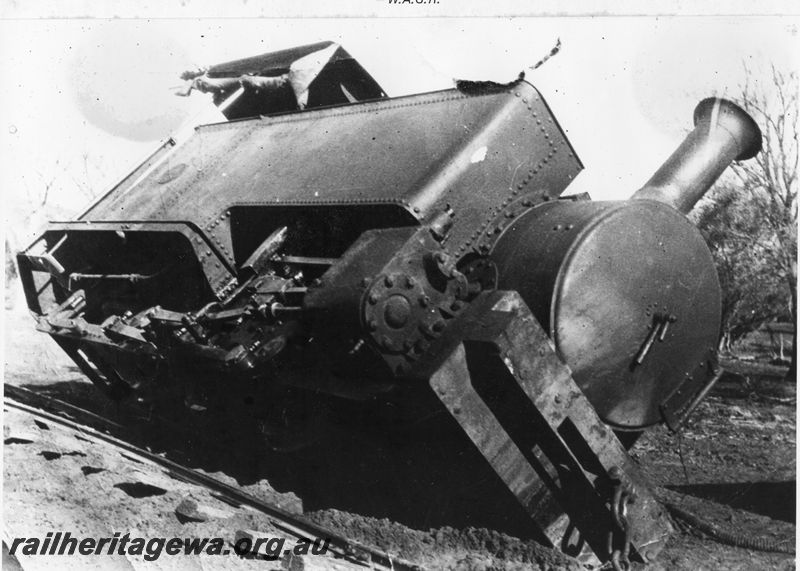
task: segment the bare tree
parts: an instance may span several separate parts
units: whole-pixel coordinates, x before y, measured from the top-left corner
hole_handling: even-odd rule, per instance
[[[797,323],[797,255],[798,127],[798,78],[796,72],[784,73],[772,66],[769,83],[756,80],[756,74],[746,68],[746,79],[738,101],[758,123],[763,133],[763,150],[754,159],[732,165],[734,176],[718,186],[698,214],[699,224],[708,238],[717,263],[723,288],[723,340],[728,342],[769,319],[788,318]],[[795,325],[792,357],[789,375],[796,376],[796,329]]]
[[[771,66],[772,90],[757,89],[752,80],[753,74],[748,70],[742,96],[742,105],[761,125],[764,140],[762,152],[751,162],[744,162],[735,166],[734,171],[748,190],[755,195],[758,206],[762,208],[764,226],[757,236],[758,242],[764,245],[764,255],[770,257],[788,291],[792,321],[795,325],[790,375],[796,376],[797,342],[797,225],[798,161],[800,157],[798,122],[798,78],[796,72],[785,74]]]

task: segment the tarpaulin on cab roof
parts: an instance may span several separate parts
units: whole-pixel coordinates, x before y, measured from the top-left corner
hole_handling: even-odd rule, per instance
[[[343,104],[386,97],[385,93],[377,83],[346,50],[334,42],[326,41],[214,65],[193,77],[192,88],[213,93],[215,104],[222,106],[223,113],[229,120],[325,106]]]

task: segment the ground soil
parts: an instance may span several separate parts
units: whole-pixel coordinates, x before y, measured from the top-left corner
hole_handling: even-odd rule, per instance
[[[711,394],[700,406],[681,432],[675,436],[662,428],[647,433],[637,444],[632,453],[658,491],[660,497],[701,516],[712,523],[747,537],[763,537],[794,546],[796,530],[796,386],[780,379],[726,375]],[[720,545],[689,532],[675,534],[661,555],[660,562],[668,569],[794,569],[794,556],[758,552]]]
[[[334,433],[324,443],[301,457],[264,454],[230,425],[206,425],[180,418],[174,430],[136,409],[121,408],[105,400],[46,336],[34,333],[32,319],[22,311],[6,314],[5,381],[58,397],[131,425],[131,439],[180,462],[214,473],[290,510],[306,512],[307,517],[338,532],[433,569],[579,569],[579,564],[533,542],[512,502],[496,499],[502,491],[480,474],[464,479],[463,468],[446,469],[418,464],[400,444],[389,450],[373,434],[347,438]],[[641,437],[631,452],[662,498],[717,525],[748,536],[760,536],[795,545],[796,422],[796,385],[749,369],[744,375],[727,374],[677,436],[659,427]],[[252,527],[279,535],[270,521],[248,511],[225,505],[205,492],[69,435],[41,429],[7,410],[4,420],[4,515],[7,531],[42,535],[55,527],[89,533],[137,530],[147,536],[230,536],[237,529]],[[752,551],[721,544],[681,525],[650,569],[794,569],[795,556]],[[175,506],[188,496],[231,514],[204,522],[181,523],[175,515]],[[166,493],[136,498],[119,485],[140,478],[164,489]],[[470,452],[430,445],[429,454],[447,457],[446,465],[471,462]],[[26,443],[13,440],[15,432],[34,432],[39,439]],[[161,567],[208,566],[203,560],[166,565],[161,559]],[[129,568],[131,561],[116,562]]]

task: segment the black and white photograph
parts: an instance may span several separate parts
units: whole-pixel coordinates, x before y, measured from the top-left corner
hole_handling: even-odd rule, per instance
[[[800,11],[787,2],[654,3],[645,14],[627,2],[571,5],[442,0],[354,0],[345,4],[231,3],[230,7],[188,0],[177,3],[4,3],[0,8],[0,178],[5,253],[3,335],[2,569],[65,569],[464,570],[714,570],[796,568],[796,365]]]

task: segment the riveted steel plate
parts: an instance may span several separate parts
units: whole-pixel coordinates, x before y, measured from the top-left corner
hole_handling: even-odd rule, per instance
[[[96,221],[143,220],[184,220],[204,229],[211,215],[216,216],[234,204],[291,205],[398,204],[425,223],[449,205],[455,212],[455,222],[447,242],[456,248],[529,185],[535,184],[541,192],[557,197],[582,167],[540,95],[531,85],[521,81],[501,90],[473,93],[451,90],[199,127],[193,136],[175,149],[134,187],[110,193],[88,213],[85,219]]]

